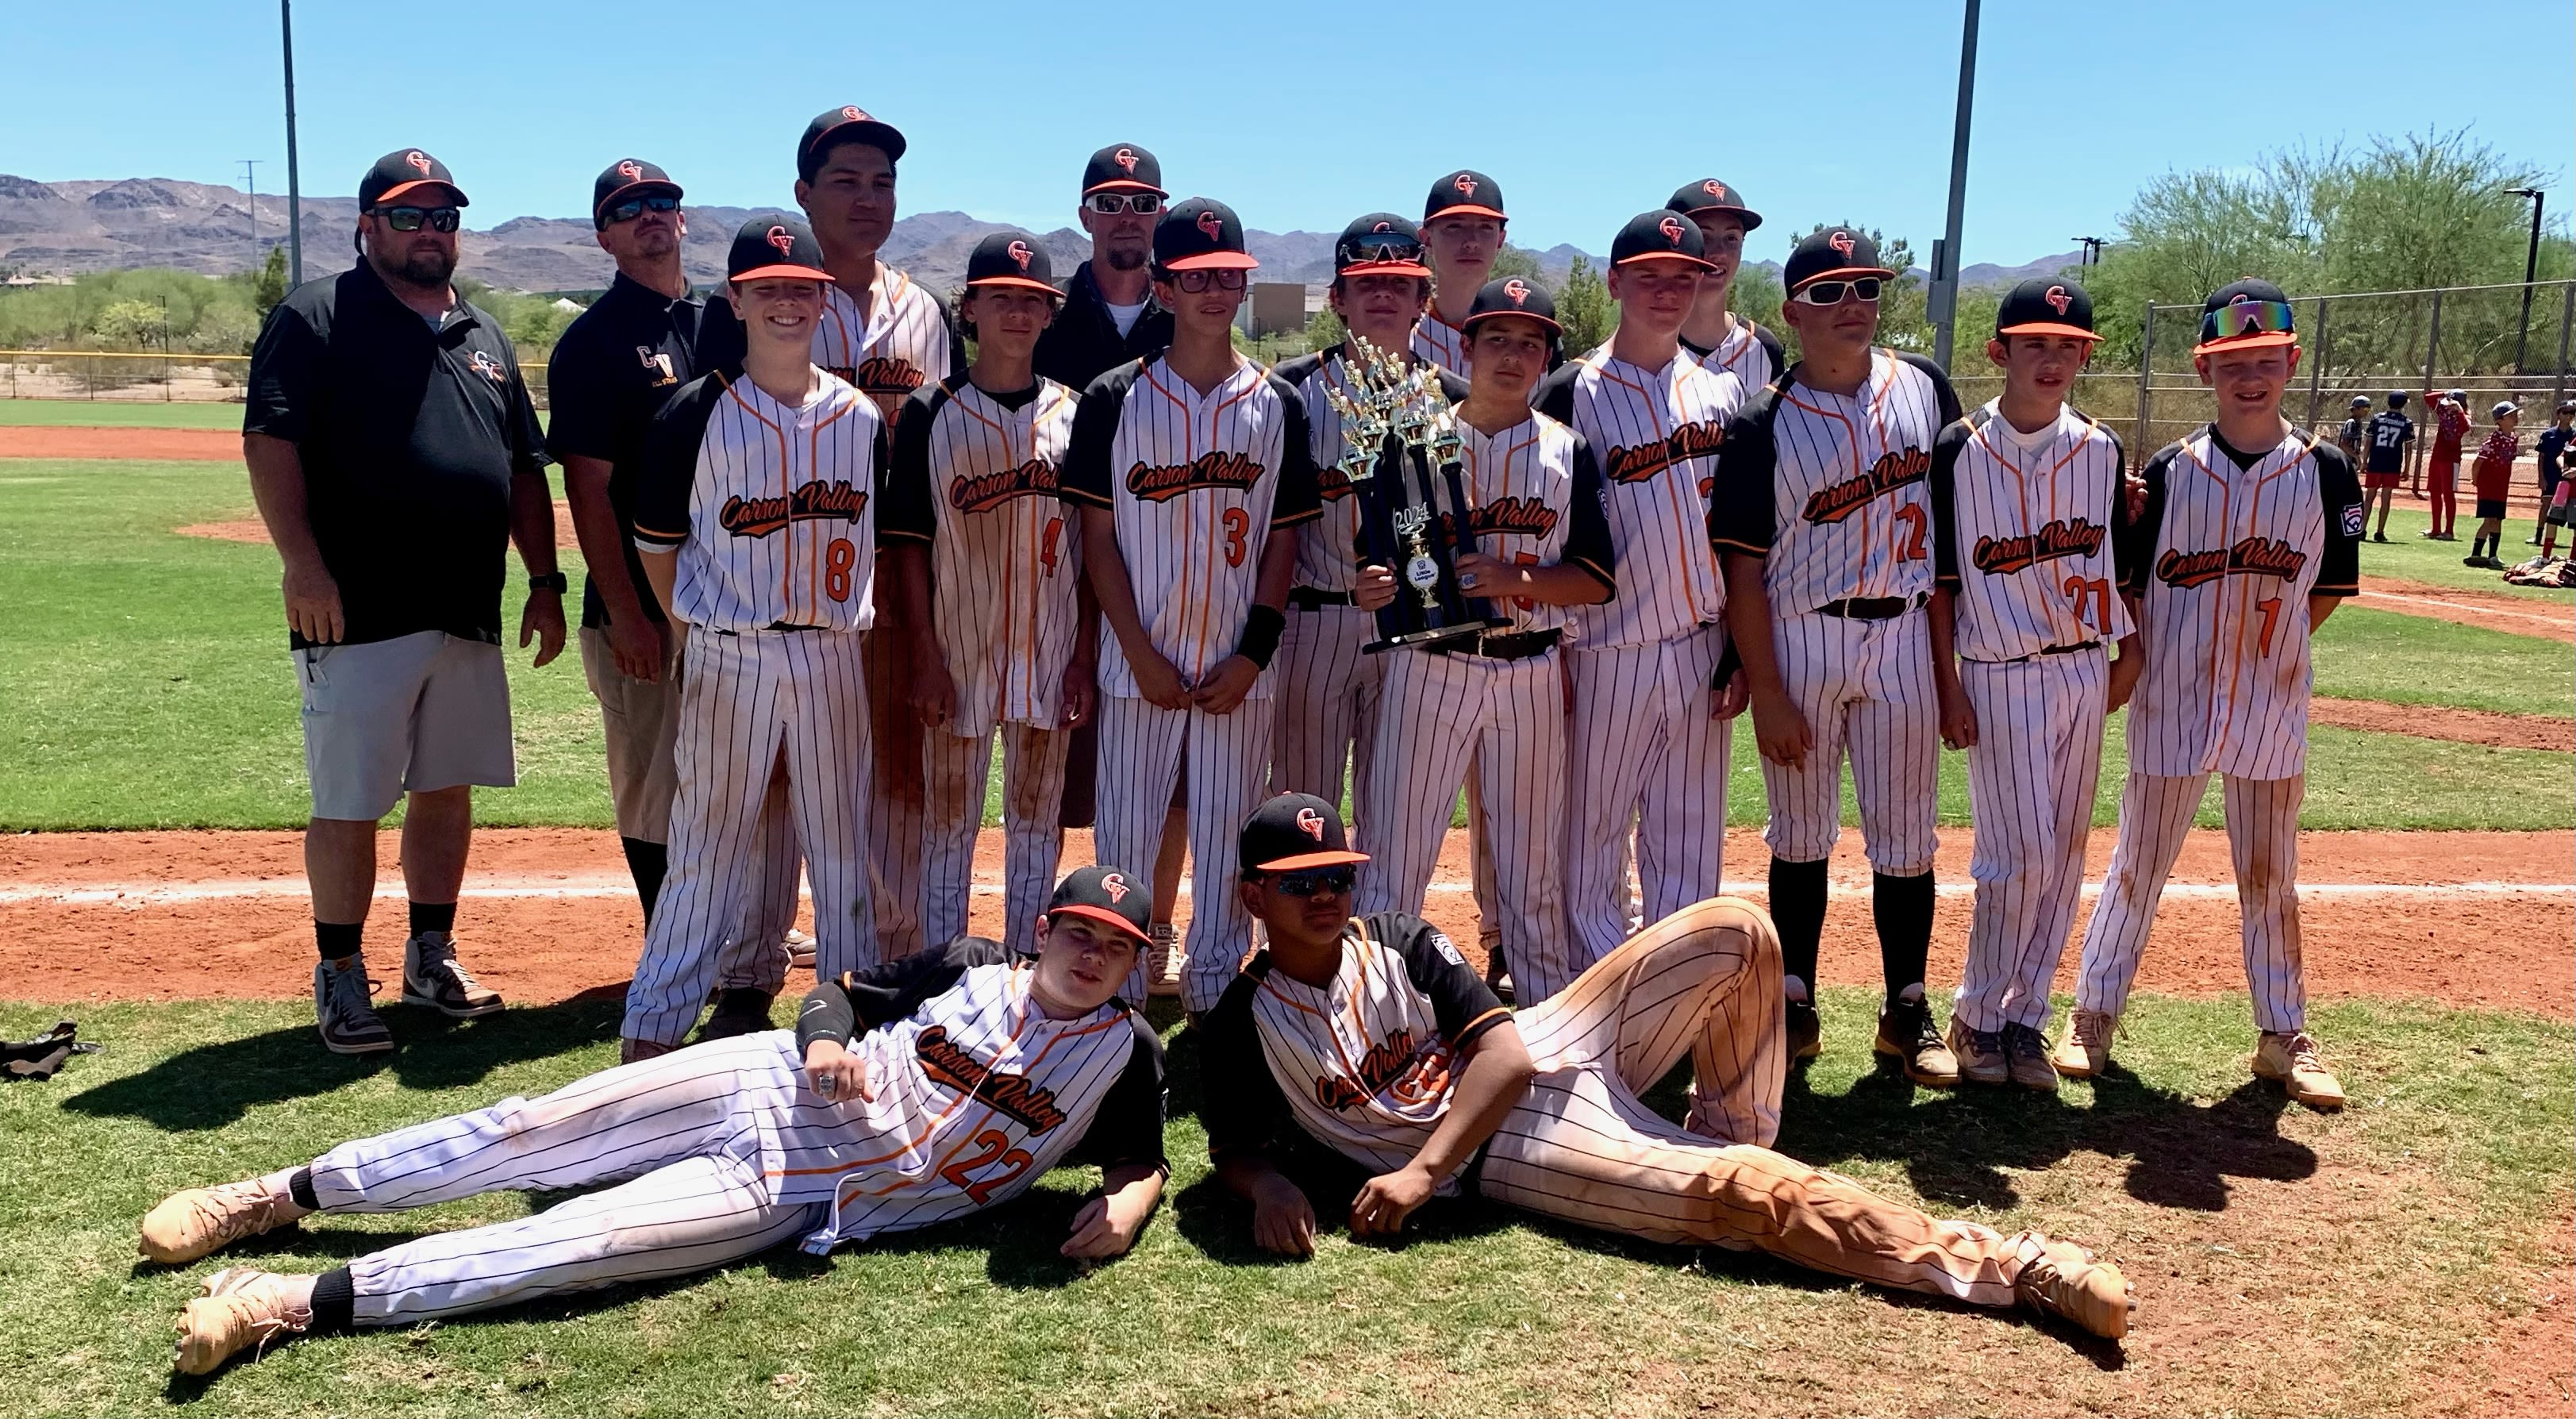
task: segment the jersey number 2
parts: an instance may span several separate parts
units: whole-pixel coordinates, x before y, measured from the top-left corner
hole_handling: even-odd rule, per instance
[[[1248,512],[1239,508],[1230,508],[1223,511],[1222,522],[1226,544],[1225,554],[1228,566],[1241,567],[1246,559],[1249,524]]]
[[[828,543],[825,550],[825,593],[836,602],[846,602],[852,593],[852,574],[855,562],[855,547],[848,538],[835,538]]]
[[[992,1193],[1023,1175],[1034,1165],[1034,1157],[1025,1151],[1010,1147],[1008,1137],[1000,1130],[985,1130],[975,1136],[970,1146],[975,1150],[943,1167],[939,1173],[946,1181],[962,1189],[977,1207],[986,1206]],[[978,1179],[972,1176],[998,1161],[1001,1167],[994,1175]]]

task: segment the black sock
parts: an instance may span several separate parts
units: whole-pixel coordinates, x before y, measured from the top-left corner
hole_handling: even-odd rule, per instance
[[[310,1305],[312,1312],[307,1334],[329,1334],[354,1330],[354,1282],[350,1270],[346,1266],[333,1269],[316,1277]]]
[[[409,927],[411,935],[416,936],[433,931],[443,933],[452,932],[457,909],[457,903],[434,904],[411,902],[409,906]]]
[[[335,961],[354,956],[360,952],[363,923],[337,924],[318,921],[314,923],[315,938],[320,958],[325,961]]]
[[[1826,912],[1828,863],[1824,860],[1805,862],[1785,861],[1774,857],[1769,868],[1769,907],[1782,948],[1783,974],[1796,977],[1807,985],[1809,1002],[1814,1001],[1821,932]]]
[[[659,889],[667,870],[667,845],[630,837],[620,839],[634,881],[646,924],[650,924]]]
[[[289,1179],[290,1196],[296,1205],[309,1211],[319,1211],[320,1207],[313,1189],[312,1176],[310,1166],[294,1170]]]
[[[1899,877],[1873,872],[1872,910],[1881,952],[1887,1000],[1893,1004],[1907,987],[1922,985],[1926,971],[1935,900],[1933,875],[1928,871],[1917,876]]]

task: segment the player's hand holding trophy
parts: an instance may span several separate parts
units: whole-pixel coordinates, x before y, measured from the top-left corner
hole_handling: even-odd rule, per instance
[[[1424,646],[1471,640],[1507,621],[1493,615],[1487,602],[1463,593],[1455,566],[1457,555],[1476,550],[1468,516],[1443,516],[1435,489],[1445,485],[1449,509],[1465,509],[1455,410],[1443,393],[1436,368],[1425,362],[1407,363],[1354,334],[1349,338],[1358,358],[1344,360],[1342,387],[1327,386],[1327,400],[1341,422],[1344,453],[1339,465],[1358,500],[1361,562],[1394,570],[1399,589],[1393,602],[1376,612],[1381,639],[1363,647],[1370,654],[1396,646]]]

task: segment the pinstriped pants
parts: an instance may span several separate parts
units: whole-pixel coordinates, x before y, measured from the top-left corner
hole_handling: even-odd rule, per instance
[[[1034,922],[1051,895],[1064,845],[1060,814],[1072,732],[1007,721],[998,726],[1003,749],[1005,854],[1005,944],[1020,952],[1035,951]],[[924,853],[924,936],[941,947],[966,933],[973,880],[973,860],[991,766],[993,734],[963,736],[934,728],[924,734],[927,801]]]
[[[897,632],[873,630],[861,633],[867,714],[874,741],[844,785],[867,800],[873,912],[873,937],[884,959],[897,959],[923,950],[923,854],[926,825],[923,771],[924,731],[906,700],[911,665],[908,650]]]
[[[1779,947],[1767,914],[1739,898],[1719,898],[1690,905],[1617,948],[1557,997],[1519,1014],[1515,1021],[1540,1071],[1528,1096],[1508,1114],[1487,1149],[1479,1186],[1483,1196],[1567,1221],[1659,1242],[1757,1249],[1829,1274],[1996,1307],[2014,1304],[2013,1281],[2037,1244],[1966,1221],[1941,1221],[1771,1150],[1786,1067]],[[1677,1128],[1637,1099],[1688,1051],[1695,1077],[1689,1129]]]
[[[1635,824],[1637,873],[1645,920],[1656,920],[1719,893],[1722,877],[1731,723],[1713,716],[1712,676],[1724,649],[1724,628],[1710,625],[1688,635],[1644,645],[1576,648],[1567,653],[1573,688],[1570,751],[1573,757],[1566,823],[1566,894],[1578,968],[1605,956],[1631,933],[1625,866],[1628,833]]]
[[[1358,786],[1367,779],[1377,736],[1378,706],[1386,654],[1366,655],[1361,648],[1376,637],[1375,614],[1348,607],[1290,608],[1271,679],[1275,706],[1276,757],[1270,791],[1310,793],[1341,805],[1347,764],[1353,807],[1360,808]],[[1353,850],[1367,851],[1368,820],[1362,811],[1347,826]]]
[[[2304,795],[2304,775],[2268,780],[2225,775],[2222,780],[2225,820],[2240,903],[2243,954],[2255,1022],[2266,1033],[2303,1030],[2305,997],[2297,890],[2297,818]],[[2076,1002],[2078,1009],[2119,1014],[2128,998],[2162,891],[2206,789],[2208,775],[2162,776],[2130,773],[2124,788],[2117,839],[2105,883],[2085,936]]]
[[[1927,613],[1918,607],[1891,619],[1872,622],[1807,612],[1781,615],[1774,622],[1775,646],[1784,687],[1812,731],[1813,746],[1797,768],[1761,761],[1770,810],[1766,840],[1775,858],[1807,863],[1829,858],[1840,835],[1840,775],[1847,749],[1867,855],[1874,870],[1893,876],[1916,876],[1931,870],[1937,845],[1938,704],[1932,678]]]
[[[1196,709],[1166,710],[1140,697],[1102,697],[1096,839],[1097,861],[1148,881],[1184,761],[1188,767],[1185,811],[1192,894],[1181,987],[1184,1008],[1194,1014],[1212,1009],[1251,949],[1251,919],[1235,893],[1239,829],[1261,802],[1273,747],[1274,700],[1247,698],[1231,714],[1215,715]],[[1141,955],[1124,989],[1128,1000],[1145,1000],[1144,959]]]
[[[776,764],[786,764],[786,811],[805,850],[814,894],[818,975],[827,980],[878,961],[875,920],[870,908],[868,794],[857,790],[869,762],[870,738],[857,635],[833,631],[692,633],[682,685],[669,869],[628,994],[623,1034],[629,1038],[676,1045],[696,1020],[724,952],[706,944],[723,941],[744,917]]]
[[[2106,712],[2108,656],[2099,648],[2002,664],[1961,663],[1960,680],[1977,719],[1977,741],[1966,753],[1975,838],[1971,867],[1975,896],[1965,962],[1954,1011],[1972,1030],[1995,1031],[2012,1022],[2040,1029],[2048,1018],[2051,990],[2080,899]]]

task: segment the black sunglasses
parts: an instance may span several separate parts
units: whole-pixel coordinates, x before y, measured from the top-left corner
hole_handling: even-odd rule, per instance
[[[425,222],[441,234],[456,232],[461,222],[461,211],[453,206],[430,209],[413,206],[394,206],[375,209],[377,215],[396,233],[410,233],[418,231]]]
[[[1321,893],[1340,895],[1350,893],[1356,885],[1356,870],[1348,865],[1278,874],[1274,879],[1280,892],[1290,897],[1311,897]]]
[[[1423,256],[1423,247],[1418,239],[1399,232],[1366,232],[1343,240],[1337,246],[1336,263],[1341,266],[1386,262],[1420,262]]]
[[[629,198],[606,209],[606,221],[613,226],[637,219],[646,212],[669,213],[677,210],[680,204],[678,198],[668,194],[655,193]]]

